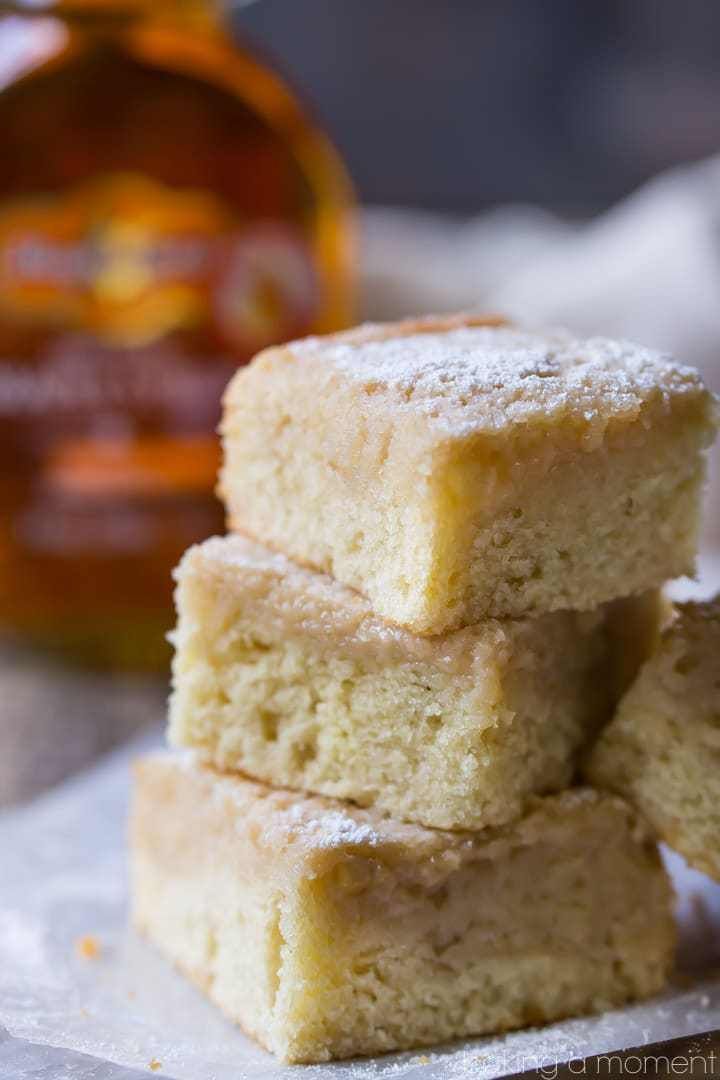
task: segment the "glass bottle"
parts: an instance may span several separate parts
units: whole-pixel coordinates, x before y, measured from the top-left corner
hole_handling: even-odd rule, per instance
[[[212,494],[219,457],[215,432],[222,388],[235,368],[268,343],[346,326],[352,315],[350,193],[344,171],[332,149],[275,72],[226,35],[217,5],[205,0],[71,0],[51,3],[18,0],[0,5],[0,622],[2,630],[105,666],[153,667],[165,659],[164,633],[171,621],[171,569],[188,544],[222,529],[221,508]]]

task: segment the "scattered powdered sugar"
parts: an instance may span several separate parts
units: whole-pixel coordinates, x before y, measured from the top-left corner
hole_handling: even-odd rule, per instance
[[[325,810],[317,815],[308,816],[307,807],[297,802],[288,812],[287,816],[292,825],[294,834],[312,847],[326,849],[350,846],[376,846],[382,842],[382,836],[367,823],[356,820],[348,814],[340,810]]]
[[[351,846],[377,846],[389,838],[367,822],[357,819],[365,812],[357,810],[358,818],[343,810],[324,804],[324,799],[283,790],[276,790],[246,777],[241,778],[214,773],[209,796],[217,806],[225,806],[229,801],[239,812],[237,827],[243,832],[246,827],[249,813],[258,809],[257,799],[261,799],[264,805],[261,809],[264,820],[263,833],[268,846],[291,839],[300,841],[304,847],[323,849]],[[207,777],[201,755],[192,750],[159,751],[155,756],[159,762],[178,767],[199,777]]]
[[[234,543],[227,544],[228,537],[215,536],[188,548],[179,567],[174,571],[176,579],[181,578],[184,565],[191,562],[198,554],[205,555],[229,566],[253,567],[283,575],[294,573],[301,577],[311,576],[303,568],[291,562],[287,557],[239,534],[232,537]]]
[[[376,341],[303,343],[299,355],[314,355],[363,383],[371,393],[380,387],[393,393],[398,403],[426,413],[435,421],[456,428],[459,421],[473,429],[494,429],[540,417],[566,413],[588,421],[636,412],[643,404],[659,395],[667,400],[675,394],[700,391],[701,383],[695,370],[676,363],[671,357],[626,341],[597,338],[579,341],[563,330],[536,333],[503,327],[465,327],[442,333],[422,333]]]

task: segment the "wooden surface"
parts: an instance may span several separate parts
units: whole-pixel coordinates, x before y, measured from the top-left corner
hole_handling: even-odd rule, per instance
[[[41,654],[0,642],[0,807],[26,801],[84,767],[143,727],[163,722],[167,693],[167,679],[142,676],[106,674],[61,666]]]

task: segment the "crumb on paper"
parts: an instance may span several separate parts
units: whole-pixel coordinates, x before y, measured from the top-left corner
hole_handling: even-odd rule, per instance
[[[94,935],[88,934],[82,936],[76,940],[75,946],[77,955],[84,959],[91,960],[97,959],[101,952],[101,945],[99,939]]]
[[[87,1018],[89,1015],[87,1008],[81,1007],[79,1011],[80,1016],[84,1017],[82,1018]]]
[[[161,1062],[153,1056],[148,1064],[149,1069],[154,1072],[161,1068]]]
[[[422,1054],[416,1056],[411,1059],[412,1064],[425,1065],[429,1064],[431,1060],[427,1055]]]
[[[131,989],[127,991],[127,997],[133,1001],[136,997],[136,991]]]

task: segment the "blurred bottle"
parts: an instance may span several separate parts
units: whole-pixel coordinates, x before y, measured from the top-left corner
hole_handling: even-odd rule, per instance
[[[162,663],[170,614],[170,569],[188,544],[223,528],[220,507],[212,494],[218,462],[216,428],[221,390],[234,369],[268,343],[343,326],[350,318],[349,188],[336,155],[274,72],[224,35],[216,4],[201,0],[49,0],[0,4],[0,609],[2,628],[96,664],[149,667]]]

